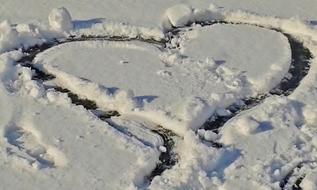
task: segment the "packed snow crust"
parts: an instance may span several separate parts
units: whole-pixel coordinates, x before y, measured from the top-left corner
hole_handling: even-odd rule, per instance
[[[121,117],[114,117],[105,122],[81,106],[73,105],[67,95],[44,87],[42,82],[33,79],[34,72],[20,65],[15,62],[23,56],[22,49],[54,39],[64,39],[70,34],[112,35],[118,31],[126,37],[146,36],[150,39],[165,39],[165,32],[172,28],[160,28],[159,24],[141,27],[119,23],[108,24],[106,20],[80,25],[70,20],[71,16],[64,10],[53,11],[61,20],[53,18],[50,26],[38,24],[15,24],[5,21],[0,24],[0,108],[0,189],[180,189],[281,189],[283,180],[290,176],[284,188],[291,189],[299,177],[303,178],[299,186],[307,190],[316,188],[316,125],[317,37],[317,30],[302,20],[258,15],[239,10],[219,9],[213,4],[206,10],[193,4],[172,6],[170,1],[158,8],[163,11],[161,16],[169,19],[170,25],[182,27],[200,20],[213,21],[218,19],[241,24],[236,26],[219,25],[204,27],[193,25],[191,31],[185,31],[181,39],[175,39],[164,49],[159,45],[147,44],[143,42],[121,42],[95,41],[66,43],[47,50],[36,57],[35,66],[56,76],[55,80],[49,82],[65,87],[82,97],[96,101],[99,108],[105,111],[115,109],[121,113]],[[231,114],[225,108],[243,98],[267,92],[286,74],[290,59],[290,48],[282,34],[242,24],[250,24],[268,28],[274,28],[291,35],[304,44],[313,55],[309,72],[290,96],[270,96],[257,106],[242,112],[230,120],[220,129],[219,134],[199,128],[204,121],[214,113],[221,115]],[[175,142],[175,150],[179,156],[177,164],[156,177],[148,184],[145,180],[158,163],[160,153],[166,151],[161,138],[150,131],[158,125],[170,129],[180,136]],[[250,49],[248,40],[261,44],[264,50]],[[235,52],[233,45],[220,39],[232,38],[237,48],[248,50]],[[210,11],[222,17],[204,17]],[[222,143],[222,148],[213,147],[213,142]],[[225,60],[218,64],[216,54]],[[307,12],[307,17],[315,10],[311,7]],[[254,61],[250,54],[261,58]],[[3,3],[13,4],[18,2],[11,1]],[[189,7],[193,15],[188,16]],[[39,10],[39,17],[43,16],[43,12]],[[246,72],[240,75],[236,70]],[[200,12],[199,17],[195,17],[195,13]],[[143,7],[137,2],[136,7]],[[271,42],[271,49],[266,40]]]

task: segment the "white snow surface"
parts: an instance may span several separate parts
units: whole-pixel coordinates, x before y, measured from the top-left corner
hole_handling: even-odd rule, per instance
[[[0,189],[214,189],[226,190],[241,189],[282,189],[283,180],[288,180],[283,189],[291,189],[298,179],[302,179],[299,186],[307,190],[316,189],[317,103],[316,93],[317,59],[316,2],[312,0],[251,1],[242,0],[238,3],[226,0],[200,1],[187,0],[141,1],[72,1],[56,1],[44,2],[36,0],[24,1],[1,1],[0,16]],[[36,67],[55,75],[56,79],[46,83],[65,87],[81,97],[95,101],[100,111],[115,110],[122,115],[101,121],[92,111],[73,104],[67,95],[46,87],[42,82],[33,78],[34,73],[16,62],[23,56],[22,49],[56,39],[63,40],[69,35],[121,36],[135,38],[166,40],[166,32],[171,29],[171,25],[181,27],[196,21],[213,21],[217,19],[241,24],[237,25],[218,25],[202,27],[195,24],[181,30],[180,36],[171,40],[166,47],[138,41],[121,42],[99,41],[72,42],[59,45],[39,54],[34,62]],[[291,52],[286,38],[280,33],[268,29],[273,28],[289,34],[309,49],[313,56],[308,74],[290,96],[270,96],[258,105],[240,113],[223,125],[218,134],[198,128],[214,113],[222,116],[231,115],[226,107],[244,98],[267,92],[281,80],[290,66]],[[167,151],[162,138],[151,131],[159,125],[176,133],[174,152],[178,154],[178,163],[149,182],[145,179],[159,162],[159,155]],[[222,144],[222,148],[215,148],[214,141]],[[66,9],[50,10],[57,7],[66,7],[70,13]],[[21,14],[21,7],[28,10]]]

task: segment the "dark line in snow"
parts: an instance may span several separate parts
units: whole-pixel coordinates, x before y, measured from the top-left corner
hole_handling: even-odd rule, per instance
[[[308,49],[304,47],[302,43],[298,41],[290,35],[283,32],[277,29],[271,28],[267,28],[279,32],[285,36],[286,36],[290,44],[292,52],[292,61],[291,66],[287,74],[278,86],[271,90],[269,94],[260,95],[242,100],[243,104],[236,104],[232,105],[227,108],[232,114],[229,116],[220,116],[214,115],[204,124],[203,128],[207,130],[211,130],[218,133],[221,127],[228,121],[241,112],[252,108],[260,104],[269,96],[273,95],[288,96],[297,88],[301,81],[307,74],[310,68],[310,60],[313,56]],[[144,39],[140,37],[131,38],[122,36],[72,36],[62,41],[56,40],[52,42],[34,46],[27,49],[23,49],[25,56],[16,62],[24,67],[28,67],[35,72],[33,79],[41,82],[51,80],[56,77],[33,66],[33,61],[37,54],[55,46],[66,43],[80,41],[138,41],[150,43],[159,46],[159,48],[165,48],[167,43],[173,38],[185,29],[189,29],[190,25],[182,28],[175,28],[165,34],[169,40],[164,40],[158,41],[154,39]],[[173,137],[177,136],[175,133],[162,127],[158,127],[157,129],[150,130],[163,138],[166,151],[161,153],[159,158],[160,162],[146,179],[150,184],[153,178],[162,174],[165,170],[173,167],[178,161],[178,155],[172,150],[175,144]],[[122,127],[114,125],[109,119],[121,115],[116,111],[105,112],[99,111],[95,102],[90,100],[81,98],[67,89],[54,86],[53,88],[57,91],[68,94],[73,104],[82,106],[93,113],[102,120],[108,123],[109,125],[126,134],[134,137],[141,141],[143,141]],[[240,25],[238,24],[249,25],[245,23],[232,23],[224,21],[213,21],[211,22],[205,22],[195,23],[204,26],[210,26],[214,24],[227,24]],[[280,184],[281,188],[287,184],[290,177],[288,174]],[[222,148],[221,144],[214,142],[216,148]],[[295,185],[301,182],[302,178],[299,178]],[[266,28],[262,26],[254,25],[262,28]],[[296,189],[294,185],[293,189]]]
[[[302,163],[300,163],[293,169],[280,181],[279,185],[282,190],[291,190],[289,189],[296,190],[302,190],[302,187],[301,189],[300,185],[302,181],[305,177],[305,173],[304,175],[301,171],[302,167],[303,169],[304,164]]]
[[[160,162],[161,163],[158,163],[156,167],[147,178],[147,179],[150,183],[152,181],[154,177],[161,175],[166,169],[171,169],[178,161],[178,156],[173,150],[175,143],[173,139],[173,137],[176,137],[176,134],[169,130],[162,128],[164,127],[160,127],[156,129],[153,129],[152,132],[153,132],[160,135],[163,140],[164,144],[163,145],[166,149],[166,151],[162,152],[161,153],[159,158]]]
[[[241,25],[250,25],[262,28],[264,28],[276,31],[284,35],[288,40],[291,47],[292,55],[292,59],[290,67],[287,74],[284,77],[280,83],[267,94],[261,94],[255,97],[251,97],[240,100],[244,103],[230,105],[227,109],[232,113],[228,116],[223,116],[215,115],[211,116],[208,120],[203,126],[204,129],[213,131],[218,134],[220,128],[228,121],[235,116],[243,111],[250,109],[260,104],[268,97],[272,95],[289,96],[299,85],[302,79],[307,75],[310,68],[310,61],[313,57],[311,53],[308,48],[304,47],[303,43],[300,42],[289,34],[282,31],[278,29],[273,28],[269,28],[258,25],[249,24],[241,23],[235,23],[223,21],[215,21],[211,22],[203,22],[197,23],[203,26],[208,26],[216,24]],[[181,27],[170,32],[174,35],[179,35],[180,32],[182,32]]]

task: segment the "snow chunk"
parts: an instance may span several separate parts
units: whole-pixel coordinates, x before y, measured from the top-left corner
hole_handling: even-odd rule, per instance
[[[62,7],[60,8],[56,8],[51,11],[48,18],[49,20],[50,27],[54,30],[61,31],[68,31],[72,29],[73,27],[72,19],[70,14],[66,8]]]
[[[209,9],[212,11],[218,11],[218,7],[214,4],[212,2],[209,6]]]
[[[17,43],[18,33],[15,29],[11,27],[11,23],[8,21],[4,21],[0,23],[0,53],[1,51],[2,50],[11,49],[15,47],[16,43]]]
[[[167,150],[165,146],[160,146],[159,149],[161,152],[165,153]]]
[[[171,24],[175,27],[179,27],[184,26],[190,22],[192,18],[193,14],[193,8],[185,4],[178,4],[180,5],[176,5],[167,9],[165,14],[166,16],[169,20]]]
[[[259,125],[259,123],[252,118],[250,117],[246,117],[244,118],[239,118],[236,123],[237,126],[239,131],[241,134],[248,135],[256,133],[257,129]]]
[[[196,97],[192,98],[188,98],[185,101],[183,109],[183,115],[182,115],[184,120],[188,120],[189,122],[188,127],[191,128],[197,128],[201,126],[210,116],[214,110],[214,108],[213,108],[206,103],[203,99]]]
[[[199,136],[203,138],[204,140],[209,141],[216,141],[218,139],[218,135],[212,131],[208,131],[203,129],[199,129],[198,132]]]

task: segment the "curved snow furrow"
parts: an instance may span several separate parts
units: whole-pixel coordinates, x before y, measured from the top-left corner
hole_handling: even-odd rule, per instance
[[[289,69],[289,73],[292,74],[292,78],[285,77],[277,87],[273,89],[270,93],[253,98],[248,98],[244,100],[244,106],[231,105],[228,109],[233,113],[229,116],[213,116],[210,121],[206,122],[204,126],[205,129],[217,131],[229,120],[241,112],[249,109],[261,103],[264,99],[272,94],[284,95],[286,96],[292,93],[309,70],[309,60],[312,56],[309,50],[303,46],[300,42],[296,41],[291,35],[282,33],[287,37],[291,46],[293,59],[291,68]],[[30,68],[35,71],[34,80],[43,81],[50,80],[55,77],[40,70],[32,65],[33,60],[37,54],[55,46],[65,43],[77,41],[131,41],[136,40],[156,44],[163,48],[170,40],[182,30],[182,28],[175,28],[167,34],[170,39],[166,41],[164,40],[160,41],[144,39],[138,37],[133,39],[126,37],[90,36],[72,37],[63,41],[56,41],[52,43],[47,43],[40,45],[38,45],[22,51],[26,54],[17,63]],[[173,152],[173,147],[175,143],[172,138],[177,135],[163,127],[151,131],[161,136],[163,140],[166,151],[162,151],[160,158],[160,162],[157,166],[147,178],[150,182],[155,176],[161,175],[165,170],[173,167],[177,162],[177,154]],[[74,104],[84,106],[87,110],[97,111],[97,107],[93,101],[81,99],[76,95],[67,90],[58,87],[54,89],[61,92],[67,93],[72,100]],[[213,22],[209,22],[199,23],[203,26],[208,26],[214,24],[246,24],[244,23],[231,23],[223,21],[217,21]],[[112,112],[112,114],[95,114],[101,119],[107,122],[107,119],[118,115],[118,112]],[[215,143],[217,148],[221,148],[221,144]],[[119,131],[127,133],[127,131],[123,129],[118,129]],[[283,33],[277,29],[268,28],[279,32]],[[262,27],[262,26],[255,25],[255,26]],[[133,135],[132,133],[127,135]]]
[[[169,130],[162,128],[164,127],[160,127],[156,129],[152,129],[151,131],[159,135],[160,135],[164,142],[163,146],[166,148],[160,155],[159,160],[162,162],[158,164],[157,165],[156,167],[147,178],[150,183],[154,177],[157,176],[161,175],[166,169],[170,169],[176,164],[178,160],[178,156],[173,150],[175,143],[173,139],[176,135],[176,134]]]

